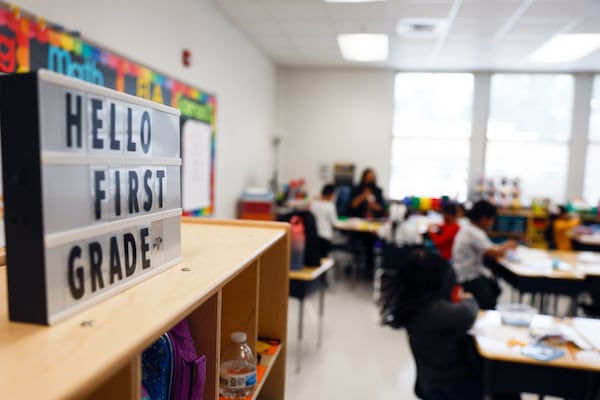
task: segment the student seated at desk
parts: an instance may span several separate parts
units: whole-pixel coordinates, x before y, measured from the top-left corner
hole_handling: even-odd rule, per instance
[[[473,293],[481,309],[495,309],[497,298],[501,292],[496,280],[486,275],[484,263],[484,257],[497,258],[503,256],[507,250],[516,248],[517,243],[513,240],[508,240],[500,245],[493,244],[485,232],[492,227],[497,212],[496,207],[487,201],[481,200],[474,204],[467,214],[469,222],[461,227],[455,238],[452,251],[452,262],[458,281],[466,291]]]
[[[333,225],[337,220],[337,212],[333,200],[335,188],[333,184],[325,184],[322,189],[320,198],[311,202],[310,209],[315,217],[319,239],[319,249],[321,257],[327,257],[331,247],[331,241],[333,237]]]
[[[570,231],[581,223],[580,218],[576,216],[572,218],[564,206],[558,206],[558,213],[552,213],[549,218],[549,222],[546,234],[546,239],[548,242],[548,249],[568,250],[572,250],[572,243],[569,234]]]
[[[414,222],[409,220],[408,210],[404,204],[394,203],[390,205],[389,214],[389,220],[384,223],[377,231],[377,235],[388,243],[393,244],[399,247],[419,245],[423,245],[423,238],[419,231],[417,226]]]
[[[429,237],[435,245],[443,259],[447,261],[451,261],[452,248],[456,234],[458,233],[460,227],[457,221],[457,213],[458,205],[453,202],[446,202],[441,207],[444,223],[441,225],[435,225],[430,227],[428,231]]]
[[[416,395],[426,400],[483,400],[483,390],[471,339],[466,333],[475,321],[479,307],[473,296],[469,293],[460,292],[458,304],[450,301],[450,293],[454,283],[453,276],[446,262],[439,255],[422,251],[418,251],[410,255],[402,264],[398,274],[392,283],[393,291],[392,300],[395,327],[406,327],[410,346],[417,368]]]

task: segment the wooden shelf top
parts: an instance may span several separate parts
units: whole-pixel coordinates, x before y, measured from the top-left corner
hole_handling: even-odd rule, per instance
[[[8,321],[6,282],[6,268],[0,268],[0,385],[3,393],[13,399],[45,398],[50,399],[82,397],[126,364],[163,333],[205,301],[255,259],[265,249],[285,235],[289,228],[287,224],[189,219],[182,218],[182,248],[183,262],[123,292],[52,327],[12,322]],[[92,321],[91,326],[82,326],[82,321]],[[190,271],[181,271],[186,266]],[[35,384],[30,380],[35,376]]]

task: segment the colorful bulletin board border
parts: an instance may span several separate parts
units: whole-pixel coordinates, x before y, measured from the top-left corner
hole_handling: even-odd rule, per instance
[[[183,213],[187,215],[202,216],[213,214],[214,208],[216,120],[217,101],[215,96],[194,88],[91,43],[80,37],[78,33],[67,31],[59,25],[52,24],[40,17],[36,17],[4,2],[0,2],[0,73],[22,73],[44,68],[66,75],[180,109],[183,122],[188,119],[196,120],[209,125],[211,133],[210,156],[210,203],[207,207]]]

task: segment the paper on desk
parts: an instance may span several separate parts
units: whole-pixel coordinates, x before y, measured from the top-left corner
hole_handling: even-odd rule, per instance
[[[578,255],[578,261],[585,263],[591,263],[600,264],[600,254],[592,252],[580,252]]]
[[[591,319],[583,318],[573,318],[573,326],[575,330],[597,350],[600,350],[600,320]]]
[[[591,350],[592,347],[588,341],[582,336],[578,330],[566,323],[556,321],[552,316],[544,316],[538,315],[533,320],[530,326],[530,333],[532,337],[539,338],[546,336],[561,336],[566,341],[572,342],[574,344],[580,349],[585,350]]]

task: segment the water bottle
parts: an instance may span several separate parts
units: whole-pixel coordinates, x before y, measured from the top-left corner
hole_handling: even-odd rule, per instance
[[[256,384],[256,365],[253,354],[247,343],[247,335],[243,332],[233,332],[231,335],[231,343],[221,357],[220,376],[220,385],[219,394],[224,397],[229,399],[244,398],[251,394]]]
[[[298,270],[302,269],[304,265],[305,240],[305,233],[303,221],[300,216],[295,215],[290,219],[291,227],[291,251],[290,270]]]

